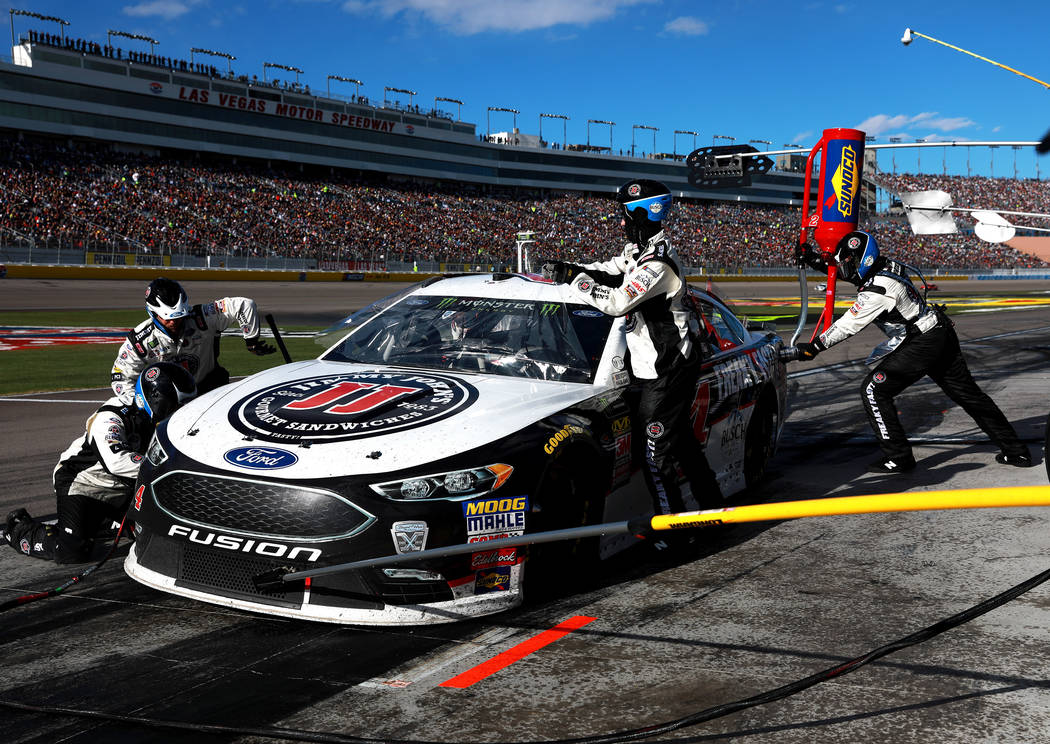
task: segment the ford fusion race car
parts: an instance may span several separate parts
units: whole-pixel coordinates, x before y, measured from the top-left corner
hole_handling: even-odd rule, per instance
[[[644,515],[651,511],[632,414],[632,381],[626,367],[625,321],[573,302],[567,288],[525,275],[495,274],[439,278],[423,282],[352,315],[329,334],[331,345],[318,359],[280,366],[211,392],[187,404],[160,427],[149,447],[129,514],[137,537],[124,566],[131,578],[156,589],[203,601],[264,613],[337,623],[402,625],[447,622],[509,609],[521,603],[527,548],[485,549],[487,540]],[[689,288],[707,354],[690,411],[695,432],[727,497],[758,481],[779,438],[785,407],[786,373],[778,354],[783,342],[774,333],[749,331],[716,296]],[[393,568],[369,568],[291,582],[278,589],[256,586],[255,577],[272,570],[304,570],[356,560],[475,543],[476,552]],[[624,547],[623,535],[600,546],[604,556]],[[682,486],[696,508],[718,507]]]

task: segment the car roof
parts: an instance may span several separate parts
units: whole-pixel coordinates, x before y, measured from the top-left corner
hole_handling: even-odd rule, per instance
[[[570,299],[565,287],[546,280],[537,275],[528,275],[504,273],[488,273],[486,274],[467,274],[447,276],[421,284],[413,293],[427,295],[444,295],[486,297],[515,300],[539,300],[564,302]]]

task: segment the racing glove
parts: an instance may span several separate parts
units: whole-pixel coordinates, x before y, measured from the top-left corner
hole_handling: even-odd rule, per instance
[[[263,356],[275,353],[276,347],[263,340],[258,336],[250,338],[246,338],[245,341],[248,351],[259,356]]]
[[[543,276],[559,284],[564,284],[571,283],[576,274],[582,271],[582,267],[574,264],[559,261],[546,263],[542,267]]]
[[[800,343],[796,345],[798,352],[798,359],[801,361],[808,361],[812,360],[822,351],[827,348],[822,344],[818,338],[816,342],[811,343],[807,342]]]
[[[826,272],[828,265],[826,261],[824,261],[819,252],[814,249],[812,245],[805,241],[800,241],[797,245],[794,252],[794,256],[797,266],[801,267],[805,265],[819,272]]]

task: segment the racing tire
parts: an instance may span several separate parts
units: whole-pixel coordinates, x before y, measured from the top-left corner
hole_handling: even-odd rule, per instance
[[[566,468],[555,462],[548,467],[537,490],[538,497],[535,501],[541,506],[536,525],[538,531],[561,529],[600,523],[603,516],[607,489],[603,489],[596,467]],[[525,596],[548,595],[571,589],[578,577],[590,574],[599,557],[599,537],[529,546],[529,558],[525,567]],[[561,459],[567,462],[574,459],[567,451]]]
[[[768,393],[760,399],[748,425],[745,437],[744,470],[746,488],[751,491],[764,477],[768,462],[773,452],[776,428],[775,402],[770,400]]]

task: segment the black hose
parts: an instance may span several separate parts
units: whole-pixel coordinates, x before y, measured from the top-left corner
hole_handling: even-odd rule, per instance
[[[115,552],[124,528],[126,516],[120,526],[109,550],[102,560],[69,579],[58,587],[42,592],[25,595],[0,603],[0,612],[21,606],[57,595],[80,582],[107,562]]]

